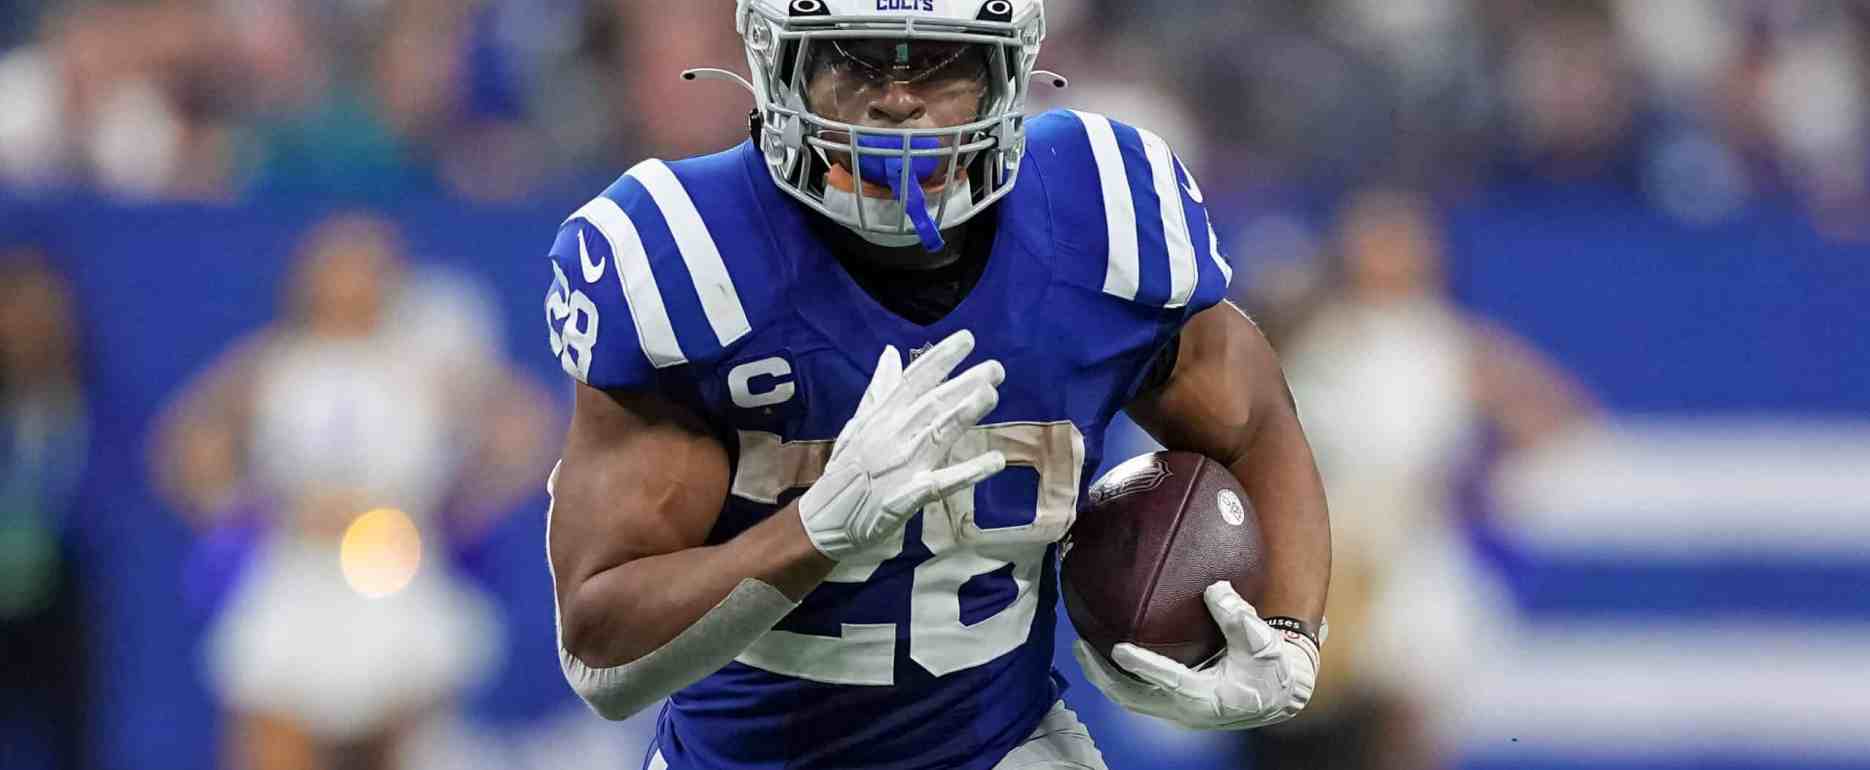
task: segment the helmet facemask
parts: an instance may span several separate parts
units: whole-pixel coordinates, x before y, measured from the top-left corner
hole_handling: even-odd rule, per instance
[[[815,0],[792,0],[784,16],[769,3],[743,0],[740,22],[758,104],[756,139],[776,184],[809,207],[874,242],[898,245],[914,241],[935,252],[943,247],[940,231],[960,225],[1011,191],[1024,147],[1024,106],[1044,30],[1043,14],[1035,3],[1020,19],[971,20],[916,16],[832,16]],[[893,116],[894,123],[950,123],[912,128],[880,128],[861,125],[869,108],[898,89],[907,89],[934,114],[962,103],[975,108],[964,114]],[[988,2],[988,10],[1011,14],[1013,3]]]

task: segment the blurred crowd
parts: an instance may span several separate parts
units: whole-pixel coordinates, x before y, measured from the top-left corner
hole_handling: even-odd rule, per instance
[[[1483,185],[1530,177],[1559,181],[1616,180],[1634,184],[1670,213],[1692,220],[1716,220],[1755,199],[1793,194],[1823,213],[1842,215],[1864,202],[1870,131],[1866,119],[1870,4],[1852,0],[1272,0],[1250,2],[1176,2],[1166,14],[1158,4],[1102,3],[1113,8],[1083,14],[1101,35],[1051,61],[1096,82],[1120,79],[1075,61],[1103,59],[1105,50],[1128,51],[1119,67],[1149,60],[1204,134],[1198,167],[1239,181],[1350,184],[1377,178],[1456,195]],[[1161,50],[1236,52],[1231,56],[1161,57]]]
[[[502,0],[484,3],[443,0],[158,0],[151,2],[82,2],[0,5],[0,27],[14,33],[0,62],[0,92],[7,94],[8,111],[0,123],[0,179],[27,190],[90,186],[133,199],[226,200],[277,191],[383,202],[436,191],[473,200],[513,200],[555,179],[611,166],[645,147],[688,151],[731,135],[744,120],[727,109],[722,131],[687,142],[702,116],[664,95],[668,84],[633,74],[662,72],[675,83],[671,62],[709,56],[733,39],[730,12],[707,6],[720,32],[714,40],[655,34],[658,25],[704,11],[702,4],[588,3],[577,0]],[[635,107],[642,104],[667,105],[664,121]],[[722,96],[697,92],[686,101]]]
[[[1840,231],[1855,232],[1870,184],[1870,3],[1857,0],[1189,0],[1174,3],[1052,2],[1052,35],[1041,64],[1073,78],[1074,89],[1040,99],[1101,110],[1159,130],[1220,190],[1249,194],[1268,189],[1347,190],[1373,178],[1457,195],[1482,183],[1526,177],[1627,182],[1676,217],[1713,222],[1759,199],[1792,196]],[[507,200],[557,183],[607,178],[640,157],[699,152],[727,145],[744,134],[747,100],[729,86],[685,84],[676,75],[690,65],[743,66],[728,1],[655,3],[604,0],[171,0],[30,3],[0,2],[0,86],[9,107],[0,118],[0,181],[30,190],[85,184],[135,198],[217,200],[273,189],[383,198],[433,190],[477,200]]]

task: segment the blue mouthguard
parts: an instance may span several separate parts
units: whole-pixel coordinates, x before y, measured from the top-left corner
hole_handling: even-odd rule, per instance
[[[915,178],[905,189],[903,183],[903,155],[861,155],[858,160],[863,181],[884,180],[898,199],[904,203],[906,213],[915,228],[924,248],[931,252],[940,252],[946,245],[927,209],[925,195],[920,183],[936,175],[942,167],[942,158],[935,156],[914,156],[911,172]],[[858,143],[861,148],[881,149],[899,152],[905,148],[896,136],[860,136]],[[911,147],[916,150],[940,149],[940,140],[933,137],[919,137],[911,140]]]

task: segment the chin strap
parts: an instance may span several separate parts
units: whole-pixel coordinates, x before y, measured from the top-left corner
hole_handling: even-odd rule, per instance
[[[936,224],[929,213],[921,183],[940,172],[941,158],[934,156],[913,157],[911,167],[913,178],[905,190],[903,173],[904,155],[879,156],[863,155],[858,162],[865,182],[881,177],[904,206],[906,214],[914,226],[924,248],[930,252],[941,252],[945,247],[945,242]],[[859,136],[859,147],[902,152],[904,146],[894,137],[884,136]],[[911,148],[915,150],[941,149],[940,141],[932,137],[919,137],[911,140]]]

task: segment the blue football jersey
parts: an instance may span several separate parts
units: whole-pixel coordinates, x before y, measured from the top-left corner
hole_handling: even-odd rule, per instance
[[[595,388],[657,391],[703,417],[733,458],[732,487],[708,542],[725,542],[780,509],[818,478],[842,425],[852,416],[885,344],[913,352],[966,328],[978,346],[963,368],[991,357],[1007,368],[999,406],[964,439],[970,449],[1000,448],[1010,467],[974,489],[930,506],[908,522],[899,539],[841,564],[797,609],[728,666],[672,696],[659,721],[657,747],[674,770],[781,770],[785,768],[989,769],[1030,734],[1061,693],[1052,665],[1057,548],[1099,461],[1107,422],[1136,394],[1150,362],[1190,316],[1223,300],[1230,277],[1194,181],[1160,137],[1095,115],[1056,111],[1030,119],[1024,163],[1012,193],[980,216],[998,217],[997,236],[978,284],[947,317],[925,327],[896,316],[860,288],[811,229],[812,213],[777,189],[751,143],[705,158],[640,164],[564,223],[552,251],[553,282],[545,303],[552,349],[571,376]]]

